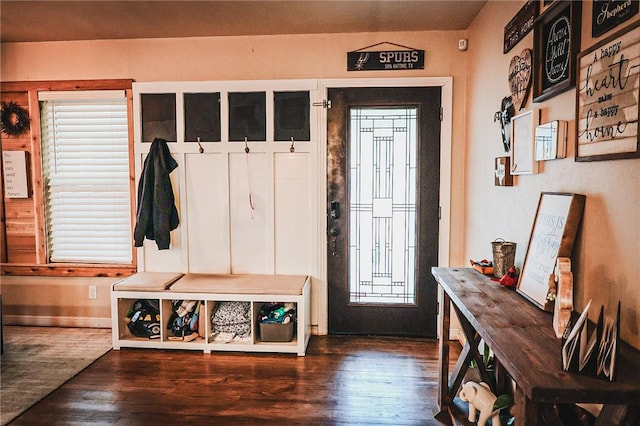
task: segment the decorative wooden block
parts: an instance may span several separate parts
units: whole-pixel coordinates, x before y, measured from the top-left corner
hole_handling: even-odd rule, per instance
[[[507,156],[503,157],[497,157],[495,161],[495,167],[494,172],[495,178],[494,182],[495,186],[513,186],[513,176],[510,170],[510,157]]]

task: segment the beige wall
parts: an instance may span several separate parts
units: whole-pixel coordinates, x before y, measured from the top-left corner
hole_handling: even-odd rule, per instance
[[[575,93],[573,89],[541,103],[528,103],[526,108],[541,108],[541,122],[556,120],[569,120],[568,158],[544,162],[539,174],[517,177],[514,187],[495,187],[492,174],[494,157],[503,155],[499,124],[493,122],[493,113],[500,109],[501,98],[509,94],[507,76],[510,59],[525,48],[533,48],[532,32],[507,54],[502,54],[503,27],[522,6],[522,2],[489,1],[469,28],[467,122],[465,194],[466,214],[464,237],[464,258],[491,257],[491,241],[498,237],[517,242],[516,265],[522,266],[540,191],[572,192],[586,194],[586,202],[582,229],[576,241],[572,261],[574,269],[575,307],[579,311],[593,298],[590,317],[596,317],[600,306],[605,304],[605,312],[613,313],[618,300],[622,301],[622,337],[640,348],[640,288],[637,284],[640,276],[640,159],[634,159],[575,163]],[[591,38],[591,2],[583,2],[582,51],[595,43]]]
[[[110,300],[110,294],[111,284],[119,279],[100,277],[74,278],[57,277],[2,276],[1,291],[3,302],[2,316],[4,324],[85,327],[96,327],[109,328],[111,323]],[[89,298],[89,286],[95,287],[96,299]]]

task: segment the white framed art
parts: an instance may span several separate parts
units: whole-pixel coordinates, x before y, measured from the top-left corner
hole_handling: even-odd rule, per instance
[[[513,117],[511,121],[511,174],[515,175],[532,174],[537,173],[538,169],[535,159],[535,130],[539,123],[539,109],[533,108],[533,109]]]

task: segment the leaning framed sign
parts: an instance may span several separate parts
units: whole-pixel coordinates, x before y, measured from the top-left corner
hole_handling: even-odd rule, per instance
[[[638,104],[640,100],[640,33],[637,29],[640,23],[637,22],[616,33],[583,52],[578,56],[579,72],[576,105],[576,161],[590,161],[620,159],[640,157],[640,137],[638,131]]]
[[[533,102],[539,102],[575,87],[576,73],[576,57],[580,48],[581,22],[581,1],[556,1],[538,17],[534,26],[534,68]]]
[[[518,280],[517,291],[541,309],[548,310],[553,310],[553,302],[555,295],[549,284],[558,257],[571,257],[575,238],[581,220],[585,202],[585,196],[580,194],[566,193],[541,192],[522,269]]]

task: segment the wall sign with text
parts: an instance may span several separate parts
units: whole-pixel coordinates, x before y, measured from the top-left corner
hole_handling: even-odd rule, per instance
[[[637,0],[593,0],[592,19],[592,36],[596,37],[614,28],[638,13],[640,2]]]
[[[424,60],[425,54],[424,50],[417,50],[400,50],[378,51],[360,51],[348,52],[347,57],[347,71],[353,71],[384,70],[401,70],[424,69]]]
[[[576,105],[576,161],[590,161],[640,157],[640,141],[638,131],[638,104],[640,96],[640,27],[639,21],[597,44],[581,54],[578,59],[580,69]]]
[[[541,192],[534,220],[524,261],[517,285],[517,292],[524,296],[540,308],[552,312],[554,296],[550,290],[550,276],[553,272],[558,257],[571,257],[573,246],[584,208],[586,196],[580,194],[547,192]]]
[[[519,55],[515,55],[512,59],[509,66],[509,74],[508,79],[511,92],[511,99],[517,112],[524,108],[530,92],[532,71],[532,49],[524,49]]]
[[[26,151],[2,151],[3,173],[5,192],[5,198],[29,198],[29,184],[27,174],[28,166],[27,155],[28,155]]]
[[[540,4],[538,0],[528,0],[526,4],[524,5],[504,28],[504,37],[503,54],[507,53],[526,36],[529,32],[533,30],[535,19],[539,14]]]
[[[534,81],[534,102],[539,102],[575,87],[576,68],[576,57],[580,47],[581,11],[581,2],[567,1],[557,1],[548,8],[536,21],[534,31],[535,76]]]

